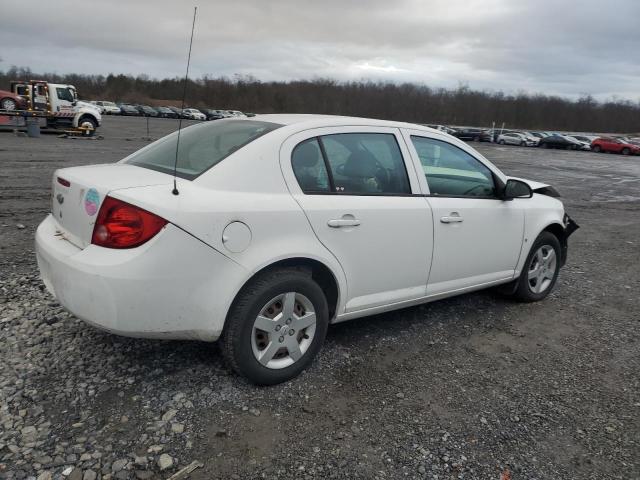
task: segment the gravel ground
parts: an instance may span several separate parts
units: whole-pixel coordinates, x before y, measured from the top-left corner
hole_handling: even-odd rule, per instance
[[[57,167],[116,161],[147,143],[144,119],[106,118],[101,140],[61,139],[51,134],[35,140],[0,132],[0,479],[92,479],[167,478],[195,460],[204,464],[188,478],[262,478],[597,479],[640,479],[640,297],[640,158],[479,144],[478,149],[509,174],[549,182],[562,192],[567,209],[581,226],[571,239],[569,260],[554,291],[543,303],[518,304],[486,291],[333,326],[317,362],[300,377],[284,385],[259,389],[228,373],[215,345],[195,342],[149,341],[116,337],[91,328],[64,311],[39,282],[33,248],[34,229],[50,209],[50,176]],[[151,120],[151,136],[157,138],[175,128],[175,120]]]

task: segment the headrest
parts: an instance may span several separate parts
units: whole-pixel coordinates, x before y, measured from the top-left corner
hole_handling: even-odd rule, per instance
[[[348,159],[345,163],[343,174],[348,177],[363,178],[371,178],[376,176],[377,170],[376,160],[370,153],[364,150],[358,150],[350,155]]]
[[[320,152],[318,147],[315,141],[311,142],[307,142],[300,145],[295,149],[294,154],[294,159],[297,167],[308,167],[306,168],[314,167],[317,163],[320,157]]]

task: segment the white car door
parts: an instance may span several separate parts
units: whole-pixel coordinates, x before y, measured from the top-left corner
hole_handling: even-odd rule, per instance
[[[344,313],[425,297],[429,266],[432,254],[433,222],[430,208],[422,196],[415,168],[399,130],[391,128],[355,127],[336,127],[309,130],[295,135],[285,141],[281,150],[281,164],[290,192],[304,211],[317,238],[339,261],[348,280]]]
[[[520,255],[524,232],[524,211],[518,200],[502,201],[495,194],[495,179],[491,169],[466,146],[454,144],[444,136],[417,131],[405,131],[405,137],[418,168],[423,172],[423,187],[434,217],[434,251],[428,286],[428,295],[436,295],[492,283],[512,278]]]

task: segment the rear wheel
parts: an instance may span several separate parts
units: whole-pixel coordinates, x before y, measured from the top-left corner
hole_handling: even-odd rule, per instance
[[[241,291],[230,311],[221,342],[222,352],[227,362],[235,372],[260,385],[271,385],[283,382],[295,377],[308,367],[322,346],[328,327],[328,306],[323,291],[307,272],[295,269],[284,269],[265,273],[255,279]]]
[[[593,146],[592,150],[597,153],[599,153],[603,150],[602,149],[600,145],[597,145]]]
[[[544,299],[554,287],[559,273],[560,265],[561,246],[557,237],[551,233],[545,231],[540,234],[534,243],[528,256],[519,279],[517,287],[514,293],[515,297],[522,301],[529,302],[538,301]]]

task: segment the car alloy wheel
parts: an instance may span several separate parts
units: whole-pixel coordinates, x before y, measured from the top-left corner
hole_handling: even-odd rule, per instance
[[[304,295],[297,292],[287,292],[270,300],[260,311],[254,322],[251,343],[253,354],[260,364],[271,369],[280,369],[288,367],[300,359],[306,353],[313,341],[316,328],[316,316],[312,302]]]
[[[528,269],[528,285],[532,292],[538,294],[542,293],[552,285],[557,269],[557,256],[554,248],[550,245],[544,245],[540,246],[532,257]]]

